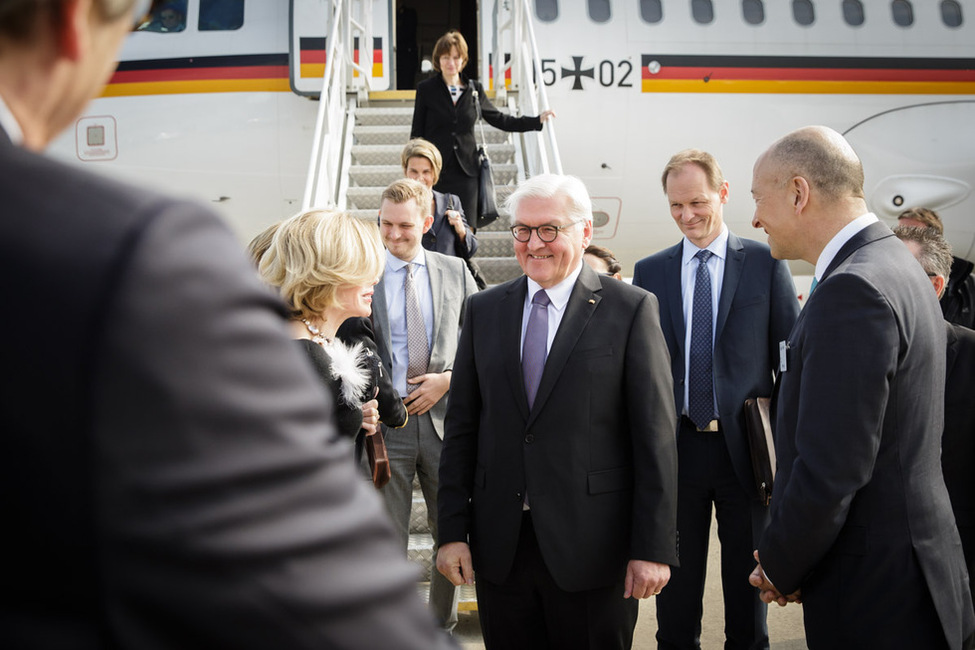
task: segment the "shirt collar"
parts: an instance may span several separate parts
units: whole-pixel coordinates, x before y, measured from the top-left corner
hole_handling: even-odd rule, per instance
[[[722,224],[721,231],[709,245],[702,249],[693,243],[685,236],[683,240],[683,254],[682,261],[685,265],[691,261],[700,250],[708,250],[721,259],[726,259],[727,251],[727,245],[729,236],[729,232],[726,225]]]
[[[872,213],[866,213],[849,223],[837,233],[826,245],[817,260],[814,274],[815,280],[820,281],[841,247],[846,243],[859,231],[880,220]]]
[[[6,133],[12,143],[19,146],[23,143],[23,133],[21,128],[15,117],[0,95],[0,126]]]
[[[396,272],[402,269],[409,263],[417,264],[421,266],[425,266],[425,259],[424,250],[421,246],[413,259],[409,262],[403,261],[391,253],[386,249],[386,264],[388,268],[394,272]]]
[[[574,286],[582,270],[583,262],[580,260],[578,267],[572,272],[565,279],[554,286],[545,290],[553,306],[560,311],[566,306]],[[529,277],[528,284],[527,300],[530,303],[537,292],[543,288],[540,285]]]

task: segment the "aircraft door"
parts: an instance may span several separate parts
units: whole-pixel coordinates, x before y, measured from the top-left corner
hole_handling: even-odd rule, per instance
[[[432,75],[432,51],[437,40],[449,30],[459,30],[469,45],[468,64],[463,73],[469,77],[479,78],[479,31],[477,25],[478,2],[466,0],[392,0],[395,6],[396,58],[396,68],[395,89],[413,90],[418,82]],[[492,7],[482,7],[480,11],[492,11]],[[494,5],[490,1],[484,5]]]
[[[884,112],[862,121],[844,134],[862,160],[865,174],[865,196],[871,210],[891,226],[902,211],[914,207],[926,207],[938,213],[945,225],[945,235],[956,256],[972,259],[975,254],[975,163],[971,153],[975,148],[975,100],[958,100],[911,106]]]

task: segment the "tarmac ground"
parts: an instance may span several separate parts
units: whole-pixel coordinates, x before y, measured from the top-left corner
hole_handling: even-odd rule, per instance
[[[721,650],[724,646],[724,620],[721,587],[719,546],[716,523],[712,521],[708,563],[708,572],[705,589],[701,644],[702,650]],[[783,608],[772,604],[768,610],[768,623],[771,650],[801,650],[806,648],[801,605],[791,604]],[[640,612],[635,631],[633,650],[655,650],[656,616],[654,598],[640,600]],[[463,650],[484,650],[476,611],[460,612],[455,635]]]

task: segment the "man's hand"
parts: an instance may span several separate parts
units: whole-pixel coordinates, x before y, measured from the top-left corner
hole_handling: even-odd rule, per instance
[[[438,571],[448,579],[456,586],[466,585],[472,585],[474,580],[474,574],[472,566],[472,559],[469,546],[464,542],[453,542],[440,547],[437,555],[436,564]]]
[[[442,373],[429,373],[406,379],[408,384],[420,385],[417,389],[412,392],[403,400],[410,415],[420,415],[428,411],[445,395],[449,388],[452,371],[446,371]]]
[[[623,598],[631,597],[641,599],[658,595],[669,581],[671,573],[669,565],[654,562],[637,560],[629,560],[625,580]]]
[[[783,607],[789,603],[793,602],[801,604],[801,589],[787,596],[782,595],[774,586],[768,578],[761,566],[758,551],[754,550],[753,556],[758,563],[749,577],[750,584],[760,590],[760,599],[767,604],[774,602]]]

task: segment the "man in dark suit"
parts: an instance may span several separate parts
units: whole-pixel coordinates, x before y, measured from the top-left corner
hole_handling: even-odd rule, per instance
[[[235,238],[211,211],[69,168],[37,153],[74,119],[106,80],[127,30],[144,19],[131,0],[24,1],[0,9],[0,188],[5,206],[0,224],[0,292],[10,311],[0,324],[4,345],[0,351],[0,481],[5,529],[0,548],[7,562],[0,604],[0,648],[426,648],[445,645],[416,596],[413,570],[402,558],[379,500],[356,474],[350,448],[336,438],[328,399],[286,332],[284,307],[258,282]]]
[[[404,554],[408,547],[414,476],[418,476],[435,545],[438,539],[436,523],[438,479],[444,420],[448,399],[451,373],[467,298],[477,291],[474,280],[462,259],[424,250],[420,239],[431,224],[431,191],[419,181],[403,179],[390,184],[382,193],[380,213],[380,230],[387,252],[385,272],[374,293],[372,316],[380,357],[409,413],[405,426],[394,430],[384,429],[392,476],[381,492],[401,539]],[[453,583],[433,568],[430,589],[430,605],[441,626],[450,631],[457,624],[457,595]],[[426,344],[417,348],[410,346],[410,333],[414,321]],[[413,272],[413,289],[407,287],[409,269]],[[411,295],[418,310],[411,312]],[[421,317],[412,322],[411,313]]]
[[[962,543],[970,580],[975,573],[975,446],[975,332],[971,329],[945,320],[947,341],[944,430],[942,437],[942,466],[945,480]],[[893,231],[906,245],[925,271],[939,299],[944,295],[953,266],[951,247],[937,229],[928,227],[899,226]]]
[[[438,568],[456,584],[471,583],[476,570],[479,611],[486,648],[630,648],[638,608],[636,599],[658,594],[666,584],[676,559],[676,481],[675,416],[666,344],[661,331],[656,298],[649,293],[592,271],[582,260],[592,235],[591,202],[581,181],[569,176],[539,175],[524,182],[510,199],[516,256],[526,275],[470,297],[454,368],[440,471]]]
[[[749,579],[762,589],[765,602],[802,599],[807,643],[810,648],[961,648],[972,642],[975,622],[962,551],[940,465],[945,369],[945,331],[935,296],[909,252],[867,208],[863,195],[863,170],[855,152],[841,135],[825,127],[805,127],[775,142],[755,163],[752,191],[756,206],[753,226],[765,229],[774,258],[802,259],[815,266],[815,284],[782,353],[774,403],[777,468],[770,522],[755,554],[760,563]]]
[[[679,466],[678,519],[680,568],[675,569],[667,589],[657,598],[658,647],[664,649],[700,649],[703,597],[713,504],[719,528],[725,613],[726,650],[769,648],[765,606],[756,590],[742,579],[755,566],[752,553],[768,520],[768,508],[756,489],[744,419],[744,400],[771,394],[780,341],[785,340],[800,310],[787,264],[772,259],[767,245],[737,237],[723,224],[723,207],[729,197],[729,187],[714,156],[693,148],[673,155],[663,173],[662,181],[672,215],[685,238],[675,246],[641,260],[635,265],[633,284],[654,293],[660,301],[662,327],[670,352],[676,410],[681,416],[677,434]],[[691,389],[697,367],[707,383],[700,391]],[[696,347],[693,332],[701,332],[706,343]],[[700,292],[707,304],[696,310]],[[707,274],[706,282],[696,283],[700,273]]]

